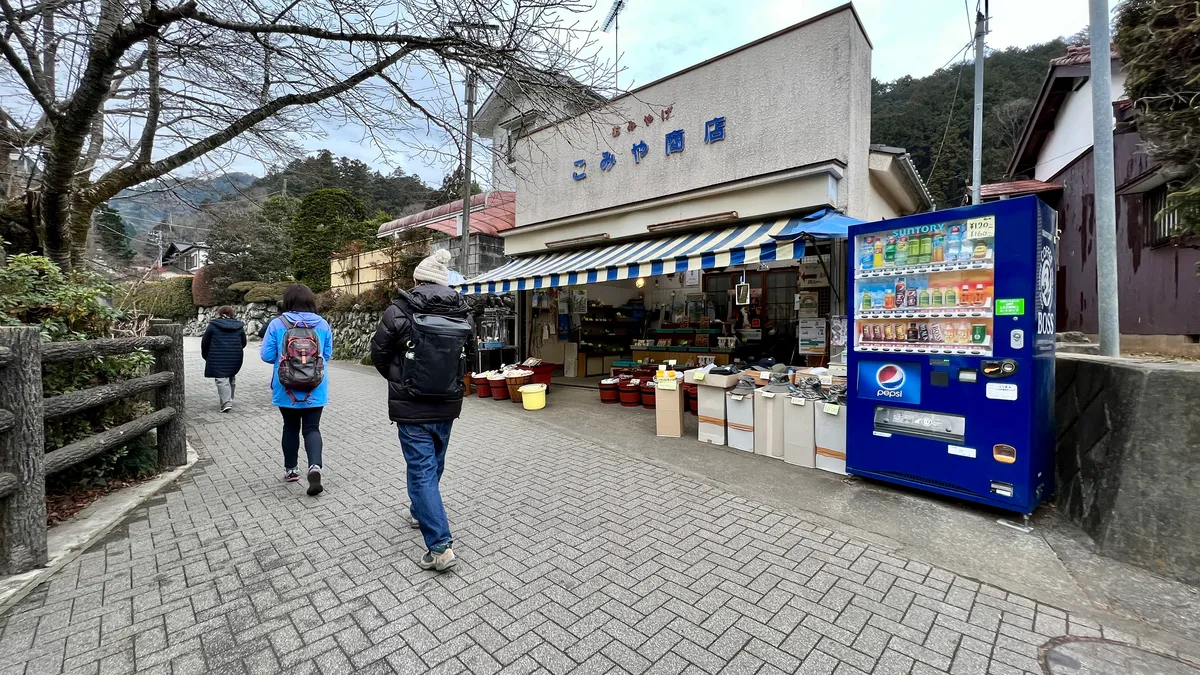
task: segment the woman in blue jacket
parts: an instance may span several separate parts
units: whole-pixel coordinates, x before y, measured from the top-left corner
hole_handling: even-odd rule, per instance
[[[290,327],[300,326],[313,329],[319,342],[322,370],[333,354],[333,336],[328,322],[316,313],[316,299],[311,289],[302,283],[286,288],[282,302],[283,314],[272,321],[267,328],[261,347],[260,355],[263,361],[275,365],[271,382],[273,404],[279,408],[283,418],[282,448],[284,456],[285,482],[299,481],[298,458],[300,438],[302,434],[309,467],[307,475],[309,496],[316,495],[323,491],[321,479],[322,463],[322,440],[319,427],[322,411],[328,400],[328,379],[324,376],[316,388],[308,392],[289,391],[280,383],[278,365],[286,353],[285,335]]]

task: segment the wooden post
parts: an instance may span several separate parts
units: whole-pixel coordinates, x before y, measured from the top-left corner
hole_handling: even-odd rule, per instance
[[[160,467],[172,467],[184,465],[187,461],[186,440],[186,431],[183,415],[185,392],[184,378],[183,327],[178,324],[152,322],[148,332],[152,335],[170,336],[172,344],[169,348],[155,352],[155,372],[170,372],[174,375],[169,384],[158,388],[156,396],[156,408],[160,410],[170,407],[178,412],[174,417],[157,429],[158,460]]]
[[[22,573],[47,563],[44,455],[43,400],[41,373],[41,341],[39,328],[23,327],[0,327],[0,344],[8,348],[10,358],[0,368],[0,408],[12,413],[13,423],[9,429],[0,433],[0,475],[9,474],[14,478],[5,478],[6,483],[17,485],[9,496],[0,499],[0,575]]]

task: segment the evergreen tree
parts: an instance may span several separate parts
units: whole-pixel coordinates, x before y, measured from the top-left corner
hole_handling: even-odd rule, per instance
[[[294,218],[290,220],[289,231],[292,247],[290,257],[292,273],[296,280],[306,284],[316,292],[327,290],[330,286],[330,259],[334,253],[342,250],[349,242],[373,235],[363,223],[366,217],[366,209],[362,202],[347,190],[337,189],[323,189],[312,192],[304,197]]]
[[[132,234],[128,230],[124,221],[119,213],[105,202],[95,212],[93,221],[101,248],[118,261],[127,265],[132,259],[134,254],[130,246]]]
[[[213,218],[210,243],[212,247],[206,267],[215,294],[219,297],[230,284],[242,281],[255,281],[272,282],[286,280],[290,275],[290,240],[288,229],[299,205],[298,199],[275,196],[266,200],[261,206],[243,205],[235,211],[227,211]]]
[[[454,171],[444,177],[441,186],[435,193],[432,205],[448,204],[463,198],[465,179],[464,167],[460,164]],[[472,182],[471,194],[480,194],[482,190],[479,184]]]

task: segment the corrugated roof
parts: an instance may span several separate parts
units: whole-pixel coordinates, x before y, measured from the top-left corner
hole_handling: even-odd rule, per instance
[[[1063,186],[1033,179],[980,185],[980,195],[982,199],[1031,194],[1060,190]]]
[[[470,228],[473,233],[487,234],[494,236],[515,226],[515,192],[492,191],[471,196]],[[462,211],[463,200],[458,200],[385,223],[377,230],[377,236],[383,236],[417,227],[423,227],[454,235],[457,231],[457,219]]]

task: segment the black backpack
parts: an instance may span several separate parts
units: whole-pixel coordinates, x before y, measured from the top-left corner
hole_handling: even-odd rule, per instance
[[[409,328],[400,353],[402,376],[399,384],[403,395],[412,400],[443,401],[460,399],[463,394],[463,378],[467,370],[466,345],[474,333],[465,313],[449,315],[414,312],[411,308],[411,295],[401,290],[400,297],[394,303],[408,320]]]
[[[312,392],[322,383],[324,376],[324,364],[319,337],[314,327],[308,325],[304,322],[292,323],[285,316],[280,317],[286,328],[283,338],[282,355],[277,366],[277,378],[294,402],[299,402],[292,392]]]

